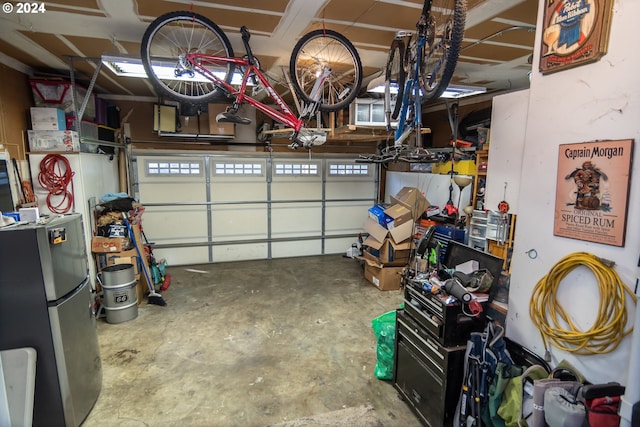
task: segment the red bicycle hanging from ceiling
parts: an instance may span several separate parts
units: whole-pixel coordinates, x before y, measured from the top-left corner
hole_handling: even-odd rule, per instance
[[[146,73],[156,89],[162,94],[184,103],[200,104],[228,99],[232,100],[231,106],[217,117],[219,121],[247,124],[248,119],[237,115],[240,104],[247,103],[271,118],[292,129],[290,148],[308,148],[326,142],[326,133],[320,127],[310,128],[305,125],[319,111],[330,112],[339,110],[349,105],[356,97],[362,84],[362,65],[355,47],[342,34],[326,29],[313,31],[304,35],[293,48],[289,69],[292,85],[296,93],[305,103],[298,115],[292,111],[261,70],[259,61],[253,54],[249,43],[250,33],[246,27],[240,28],[246,55],[236,58],[227,35],[213,22],[204,16],[191,12],[183,11],[164,14],[150,24],[144,34],[141,45],[141,57]],[[264,103],[255,97],[256,89],[264,90],[275,103],[275,108]],[[247,93],[250,80],[254,86],[253,95]]]

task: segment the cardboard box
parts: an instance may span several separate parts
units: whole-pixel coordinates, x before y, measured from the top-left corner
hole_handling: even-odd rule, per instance
[[[365,231],[369,234],[362,244],[369,248],[364,252],[364,256],[373,261],[386,266],[402,266],[408,263],[413,243],[412,237],[413,233],[413,221],[407,222],[390,230],[388,230],[381,226],[373,219],[367,218],[364,225]]]
[[[58,108],[36,107],[30,107],[31,123],[32,130],[67,130],[64,110]]]
[[[367,218],[364,224],[364,228],[368,235],[362,244],[367,248],[366,251],[377,261],[383,251],[383,247],[387,245],[387,237],[389,232],[387,229],[380,225],[372,218]]]
[[[389,263],[406,265],[409,261],[411,250],[414,246],[411,237],[413,229],[412,224],[414,223],[410,222],[395,228],[390,234],[391,238],[387,240],[387,244],[380,252],[380,259],[384,265]],[[393,232],[397,230],[397,234]]]
[[[376,220],[371,218],[367,218],[363,225],[365,232],[369,235],[365,241],[370,238],[372,238],[381,243],[387,236],[390,231],[383,226],[379,224]]]
[[[96,253],[96,264],[98,271],[102,271],[107,266],[119,264],[132,264],[134,267],[134,274],[137,279],[140,273],[137,253],[135,249],[133,249],[120,252]]]
[[[399,204],[411,211],[413,221],[419,219],[430,205],[430,203],[422,194],[419,189],[412,187],[404,187],[394,196],[390,197],[393,204]]]
[[[216,116],[226,110],[227,106],[226,104],[208,104],[209,126],[209,133],[212,135],[227,135],[231,136],[235,135],[235,127],[234,123],[217,123]]]
[[[388,216],[392,219],[387,225],[387,229],[392,229],[403,224],[407,222],[411,222],[413,218],[412,217],[412,212],[401,204],[395,204],[388,208],[384,210],[384,214]]]
[[[399,244],[394,242],[392,239],[386,239],[377,250],[372,247],[367,248],[363,253],[364,257],[374,260],[378,263],[385,266],[404,266],[408,264],[410,257],[412,245],[409,241],[404,242]]]
[[[404,223],[399,226],[395,227],[391,230],[388,231],[390,235],[396,243],[404,242],[410,239],[414,233],[414,227],[415,223],[412,221]]]
[[[78,132],[65,130],[28,130],[29,148],[31,152],[46,151],[80,151],[80,142]]]
[[[149,290],[143,277],[139,277],[137,281],[136,288],[137,304],[140,305],[146,295],[149,294]]]
[[[402,247],[407,248],[409,244],[402,244],[400,249],[396,244],[389,239],[386,239],[379,250],[375,250],[370,247],[363,251],[363,258],[365,258],[375,262],[380,265],[385,266],[405,266],[408,264],[410,255],[410,249],[401,249]]]
[[[381,265],[369,260],[365,260],[364,276],[368,281],[374,285],[380,290],[384,291],[391,290],[397,290],[401,289],[401,274],[404,267],[390,267]]]
[[[92,253],[101,253],[122,252],[129,249],[130,245],[130,242],[128,238],[111,238],[98,236],[92,237]]]
[[[368,211],[369,218],[376,220],[377,223],[386,228],[388,223],[394,220],[389,216],[385,214],[385,209],[384,205],[380,204],[375,204],[377,205],[372,206]]]

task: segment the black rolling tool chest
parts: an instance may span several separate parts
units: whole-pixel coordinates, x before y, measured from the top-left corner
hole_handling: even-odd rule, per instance
[[[432,427],[451,426],[461,388],[464,372],[464,357],[467,346],[444,347],[403,310],[398,310],[396,318],[396,356],[394,385],[400,396],[408,405],[417,416],[422,424]]]
[[[405,269],[403,273],[404,297],[404,309],[397,311],[396,322],[396,346],[394,372],[394,387],[417,416],[421,423],[429,427],[451,427],[463,381],[466,344],[471,332],[482,331],[486,324],[486,303],[481,303],[483,309],[479,316],[473,316],[468,307],[445,295],[435,295],[430,290],[430,283],[424,283],[416,277],[413,270]],[[503,260],[454,241],[449,241],[447,247],[444,264],[455,267],[471,260],[477,261],[480,268],[489,270],[494,278],[494,285],[500,275]]]

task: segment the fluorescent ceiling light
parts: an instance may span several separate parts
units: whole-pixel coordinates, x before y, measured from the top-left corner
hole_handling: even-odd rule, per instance
[[[372,93],[385,93],[385,75],[381,73],[381,75],[371,80],[367,85],[367,92]],[[392,93],[397,94],[398,90],[397,89],[397,83],[392,83],[390,88]]]
[[[486,88],[482,87],[475,86],[449,85],[440,97],[445,98],[460,98],[479,94],[486,93]]]
[[[382,85],[378,85],[371,88],[367,87],[367,92],[371,93],[375,93],[384,94],[385,92],[385,84],[380,84]],[[390,86],[390,93],[393,94],[397,94],[398,92],[398,85],[395,83],[391,83]]]
[[[122,55],[123,56],[102,55],[102,63],[114,73],[119,76],[143,78],[148,78],[141,61],[138,57]],[[175,69],[175,64],[159,62],[152,64],[153,71],[160,79],[173,80],[179,80],[199,82],[212,82],[207,77],[197,72],[192,76],[185,74],[176,78],[174,71]],[[242,80],[242,73],[234,72],[231,84],[240,86]],[[212,73],[223,80],[224,72],[217,71]],[[253,85],[252,81],[250,78],[247,83],[248,86]]]
[[[460,98],[480,94],[486,92],[486,88],[477,86],[449,85],[440,97],[443,98]],[[367,88],[367,92],[372,93],[379,93],[383,94],[385,91],[385,80],[384,76],[379,76],[368,83]],[[390,87],[390,91],[393,95],[398,93],[398,87],[396,83],[391,83]]]

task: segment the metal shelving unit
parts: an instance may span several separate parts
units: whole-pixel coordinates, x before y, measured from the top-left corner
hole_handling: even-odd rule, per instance
[[[468,243],[470,247],[484,251],[488,251],[487,232],[487,212],[480,210],[474,210],[470,221]]]

